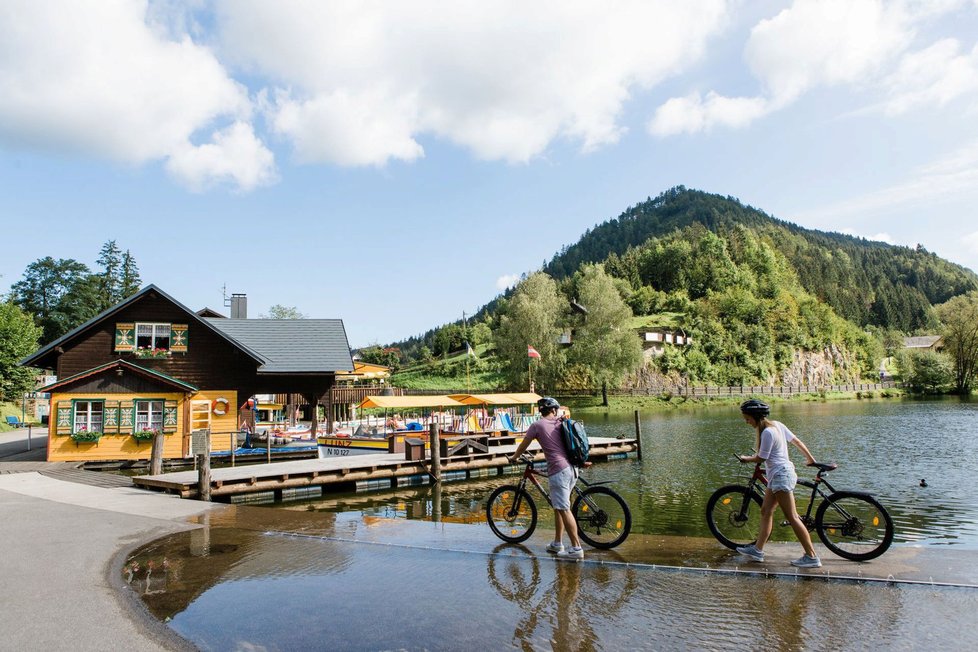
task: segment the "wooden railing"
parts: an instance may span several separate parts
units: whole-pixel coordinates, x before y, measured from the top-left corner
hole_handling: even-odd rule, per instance
[[[772,385],[707,386],[667,385],[637,389],[608,389],[607,394],[613,396],[660,396],[664,394],[693,397],[722,396],[779,395],[817,394],[825,392],[879,391],[899,387],[898,383],[889,381],[882,383],[858,383],[831,385]],[[419,389],[408,389],[383,386],[333,388],[332,393],[333,404],[358,403],[368,396],[379,395],[385,390],[396,396],[426,396],[470,393],[465,388]],[[601,396],[601,388],[554,388],[537,392],[559,398],[589,397]],[[504,393],[523,390],[498,388],[490,390],[481,390],[472,393]]]

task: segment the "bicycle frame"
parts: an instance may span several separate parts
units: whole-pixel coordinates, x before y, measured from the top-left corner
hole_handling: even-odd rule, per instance
[[[543,496],[549,505],[553,507],[550,495],[547,490],[538,479],[538,477],[545,477],[544,473],[535,469],[533,460],[530,460],[525,463],[526,465],[518,486],[521,495],[526,489],[527,480],[529,480]],[[578,477],[576,482],[572,489],[572,495],[579,496],[583,493],[578,484],[583,484],[585,488],[593,486],[608,484],[610,481],[589,482],[582,478]],[[514,505],[514,513],[519,505],[519,498]]]
[[[799,517],[809,531],[814,531],[814,520],[812,513],[816,503],[816,494],[823,500],[836,491],[824,476],[825,471],[820,470],[816,473],[814,481],[802,479],[798,480],[797,484],[812,489],[808,504],[804,514],[799,513]],[[747,486],[749,491],[763,501],[764,492],[759,489],[758,484],[767,487],[768,481],[762,469],[762,465],[758,462],[755,467],[751,478]],[[746,511],[749,501],[745,500],[742,510]],[[829,492],[824,491],[821,485],[825,486]],[[788,521],[782,521],[781,525],[786,525]]]

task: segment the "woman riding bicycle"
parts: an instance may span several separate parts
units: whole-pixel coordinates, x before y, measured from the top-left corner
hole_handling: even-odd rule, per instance
[[[768,481],[761,508],[761,520],[756,543],[736,547],[737,551],[759,562],[764,560],[763,548],[772,531],[774,511],[779,506],[803,547],[805,555],[790,563],[796,567],[817,568],[822,565],[813,547],[809,532],[798,516],[795,504],[793,490],[797,482],[795,468],[788,455],[787,443],[793,443],[805,456],[809,465],[816,461],[804,443],[791,432],[783,423],[769,419],[770,407],[762,401],[751,399],[741,404],[740,408],[745,422],[757,431],[756,454],[751,456],[737,456],[742,463],[764,463]]]
[[[511,462],[518,459],[534,439],[539,442],[547,462],[547,470],[552,504],[555,515],[555,540],[547,546],[547,551],[555,553],[559,559],[576,560],[583,559],[584,555],[578,535],[577,523],[571,511],[570,498],[571,492],[577,480],[577,473],[567,456],[561,431],[562,425],[558,412],[561,407],[558,401],[550,397],[544,397],[537,402],[542,418],[531,425],[517,449],[509,458]],[[565,528],[569,537],[571,546],[565,550],[562,541]]]

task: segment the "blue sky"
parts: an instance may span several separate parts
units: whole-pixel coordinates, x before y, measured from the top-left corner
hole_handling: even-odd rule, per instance
[[[294,306],[309,317],[342,317],[353,347],[401,339],[471,313],[523,272],[531,271],[589,228],[676,184],[731,196],[799,225],[925,248],[976,270],[978,262],[978,0],[699,2],[310,2],[235,0],[46,2],[0,0],[0,210],[4,248],[0,263],[0,294],[20,279],[27,265],[40,257],[73,258],[93,266],[101,244],[111,238],[135,256],[145,283],[155,283],[190,307],[222,307],[222,290],[247,293],[252,317],[277,304]]]

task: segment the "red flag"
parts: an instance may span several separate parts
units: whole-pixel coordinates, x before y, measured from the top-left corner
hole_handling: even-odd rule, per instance
[[[541,356],[537,350],[533,347],[528,345],[528,357],[530,358],[541,359]]]

